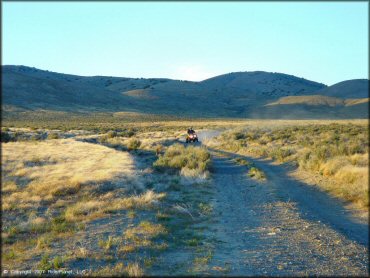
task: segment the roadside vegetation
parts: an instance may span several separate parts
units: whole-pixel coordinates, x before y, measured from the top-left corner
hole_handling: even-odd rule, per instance
[[[320,186],[334,195],[363,208],[369,207],[368,188],[368,156],[369,132],[367,124],[352,124],[330,123],[329,124],[283,125],[239,128],[224,133],[214,140],[213,145],[220,149],[239,154],[260,157],[268,157],[279,163],[289,163],[299,168],[301,172],[311,173],[322,177]]]
[[[157,169],[161,169],[170,168],[179,170],[181,175],[185,177],[200,178],[204,179],[208,177],[210,173],[208,171],[211,161],[209,152],[203,147],[196,147],[192,146],[186,147],[180,144],[176,144],[169,146],[163,155],[160,156],[157,161],[153,164]]]
[[[304,171],[317,174],[333,181],[327,189],[339,196],[361,204],[367,204],[367,154],[368,132],[365,125],[347,124],[318,125],[303,121],[292,127],[292,121],[283,121],[276,127],[266,127],[267,121],[205,121],[193,122],[115,122],[111,125],[104,122],[79,123],[75,122],[48,127],[48,123],[36,122],[35,126],[22,127],[12,124],[2,128],[2,265],[3,269],[84,269],[89,268],[87,275],[98,276],[125,275],[129,276],[152,275],[195,275],[211,271],[209,264],[214,255],[214,247],[217,243],[209,229],[214,220],[212,201],[213,189],[208,177],[211,166],[210,154],[204,147],[178,145],[178,140],[184,137],[188,127],[192,126],[198,131],[202,128],[238,128],[210,141],[210,145],[235,153],[271,157],[280,162],[293,163]],[[246,166],[246,174],[255,179],[264,180],[267,175],[246,160],[236,158],[236,163]]]
[[[266,176],[264,172],[260,169],[259,169],[251,162],[245,159],[239,157],[234,159],[235,163],[240,164],[238,165],[246,166],[248,170],[247,175],[252,178],[259,180],[266,180]]]
[[[171,267],[174,274],[195,274],[202,258],[211,254],[213,241],[201,234],[207,227],[207,222],[211,221],[212,209],[210,198],[212,191],[207,180],[210,157],[205,149],[197,147],[186,148],[175,143],[187,130],[167,127],[160,131],[125,127],[120,129],[99,131],[22,128],[2,128],[3,133],[9,135],[8,140],[2,140],[2,211],[3,215],[2,236],[2,268],[7,269],[88,269],[87,275],[98,276],[112,276],[117,275],[140,276],[152,273],[162,274],[169,273],[167,268]],[[187,262],[174,262],[169,267],[167,255],[180,252]],[[179,153],[179,165],[174,161]]]

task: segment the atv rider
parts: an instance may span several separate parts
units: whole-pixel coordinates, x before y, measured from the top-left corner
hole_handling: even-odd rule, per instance
[[[194,134],[195,132],[191,126],[187,131],[188,135]]]
[[[198,139],[195,133],[195,132],[191,126],[187,131],[186,143],[193,142],[198,142]]]

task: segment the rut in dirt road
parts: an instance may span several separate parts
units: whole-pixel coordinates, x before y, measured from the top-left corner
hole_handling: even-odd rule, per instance
[[[366,223],[356,223],[344,209],[340,203],[321,192],[288,177],[285,169],[280,166],[271,165],[261,160],[253,160],[256,166],[264,171],[267,177],[266,181],[253,180],[247,176],[247,167],[234,164],[232,160],[233,156],[229,154],[211,150],[213,158],[213,181],[215,189],[214,204],[214,214],[217,221],[212,229],[219,242],[215,248],[213,258],[210,264],[210,269],[222,270],[227,275],[362,275],[368,275],[368,228]]]

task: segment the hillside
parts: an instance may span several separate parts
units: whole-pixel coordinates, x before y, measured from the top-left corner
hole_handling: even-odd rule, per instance
[[[332,107],[339,106],[350,106],[368,103],[369,102],[369,98],[348,99],[344,99],[335,97],[331,97],[320,95],[310,95],[306,96],[297,96],[281,97],[278,101],[267,104],[265,106],[278,105],[297,104],[301,104],[313,106],[328,106]]]
[[[349,80],[341,82],[340,82],[329,87],[324,88],[321,90],[317,91],[317,94],[333,97],[346,98],[346,99],[351,98],[365,98],[369,97],[369,80],[365,79],[355,79],[353,80]]]
[[[300,78],[290,75],[279,73],[272,73],[261,71],[256,71],[254,72],[241,72],[231,73],[214,77],[201,82],[202,85],[214,90],[229,88],[245,90],[252,94],[256,93],[260,95],[269,96],[299,95],[308,94],[327,87],[323,84]]]
[[[22,66],[2,66],[2,94],[4,117],[18,117],[17,111],[36,111],[43,110],[48,111],[88,113],[94,112],[113,113],[125,111],[130,112],[193,117],[284,118],[319,118],[368,117],[367,101],[362,99],[368,96],[368,80],[350,80],[328,87],[326,85],[290,75],[260,71],[252,72],[236,72],[218,76],[199,82],[184,81],[161,78],[137,78],[98,76],[89,77],[58,73]],[[348,110],[346,103],[352,103],[352,108]],[[357,106],[362,108],[356,110]],[[355,114],[351,115],[353,109]]]

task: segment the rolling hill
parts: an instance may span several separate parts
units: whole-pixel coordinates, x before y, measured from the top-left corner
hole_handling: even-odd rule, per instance
[[[318,91],[317,90],[317,94],[333,97],[346,98],[346,99],[351,98],[365,98],[369,97],[369,80],[367,79],[355,79],[353,80],[349,80],[341,82],[340,82],[329,87],[324,88]]]
[[[345,81],[329,87],[323,84],[281,73],[272,73],[260,71],[250,72],[235,72],[214,77],[200,82],[196,82],[158,78],[137,78],[98,76],[89,77],[57,73],[24,66],[2,66],[2,89],[3,117],[19,117],[19,111],[50,111],[74,113],[108,113],[127,112],[185,116],[190,117],[227,117],[250,118],[368,118],[368,80],[361,79]]]

